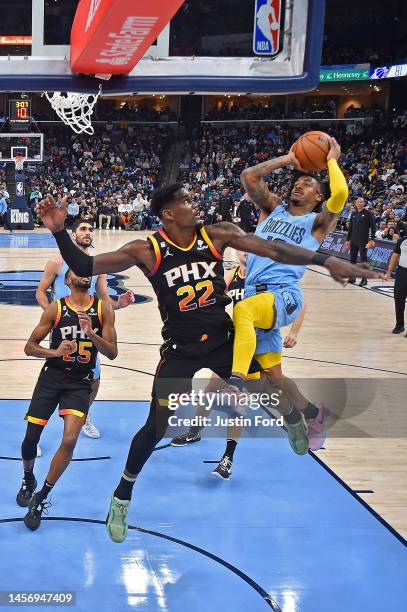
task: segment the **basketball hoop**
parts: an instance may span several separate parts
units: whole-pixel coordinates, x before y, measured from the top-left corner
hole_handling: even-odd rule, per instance
[[[65,124],[71,127],[76,134],[86,133],[90,135],[94,134],[94,129],[91,122],[91,118],[94,106],[101,92],[101,85],[98,93],[89,95],[80,93],[70,92],[54,92],[51,94],[44,92],[52,107]]]
[[[27,158],[21,155],[16,154],[18,155],[13,156],[14,163],[15,165],[15,169],[18,170],[22,171],[23,169],[24,162],[25,162]]]

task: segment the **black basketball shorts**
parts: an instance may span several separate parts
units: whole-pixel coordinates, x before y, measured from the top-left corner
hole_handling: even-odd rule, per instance
[[[63,417],[68,414],[72,414],[81,418],[87,415],[90,405],[90,401],[92,386],[92,374],[84,378],[82,372],[80,375],[44,365],[40,373],[27,413],[24,418],[29,422],[40,425],[45,426],[58,405],[59,407],[59,416]]]

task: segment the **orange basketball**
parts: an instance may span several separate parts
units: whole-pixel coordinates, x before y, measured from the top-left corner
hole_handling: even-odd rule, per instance
[[[329,135],[321,131],[311,131],[304,134],[294,143],[293,148],[294,153],[302,168],[308,172],[317,172],[327,167],[327,157],[330,147],[330,139]]]

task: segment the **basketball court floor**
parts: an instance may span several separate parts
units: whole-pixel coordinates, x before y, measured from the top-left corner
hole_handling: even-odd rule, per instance
[[[14,502],[21,478],[20,446],[25,426],[23,419],[42,361],[26,358],[22,349],[41,312],[35,301],[35,287],[47,259],[56,253],[52,235],[38,230],[33,234],[0,232],[0,468],[1,494],[0,517],[0,592],[74,591],[76,610],[227,611],[337,612],[367,610],[403,610],[407,598],[405,549],[407,496],[405,484],[406,460],[405,418],[402,412],[407,390],[407,338],[390,334],[394,322],[390,283],[370,280],[367,290],[352,285],[343,289],[318,269],[307,271],[303,282],[308,311],[297,347],[286,351],[284,366],[286,373],[297,380],[301,389],[318,389],[333,412],[342,412],[321,450],[302,457],[294,455],[284,437],[257,437],[249,432],[236,449],[233,476],[225,483],[210,474],[224,449],[224,439],[211,437],[184,448],[169,447],[169,438],[162,440],[136,484],[130,515],[130,532],[124,545],[111,543],[104,527],[110,495],[120,476],[132,435],[145,420],[154,370],[157,364],[161,324],[151,286],[136,267],[110,279],[113,293],[122,287],[134,290],[137,303],[115,314],[120,354],[114,362],[102,363],[102,384],[92,414],[103,435],[98,441],[81,436],[72,463],[52,492],[52,505],[38,532],[28,532],[22,521],[24,510]],[[35,474],[41,483],[60,438],[62,423],[54,414],[41,440],[44,455],[36,461]],[[146,234],[95,230],[95,252],[115,249],[128,241]]]

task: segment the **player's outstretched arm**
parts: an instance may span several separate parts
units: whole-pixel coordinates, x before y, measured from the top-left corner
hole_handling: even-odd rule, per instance
[[[116,251],[105,253],[92,257],[84,253],[74,244],[64,226],[67,210],[67,198],[65,197],[57,204],[53,196],[49,195],[41,201],[37,208],[44,224],[53,234],[63,258],[70,268],[80,277],[87,277],[107,273],[121,272],[135,265],[148,272],[153,269],[155,262],[153,247],[149,241],[136,240],[125,245]]]
[[[264,240],[252,234],[247,234],[237,226],[227,222],[224,222],[205,227],[206,231],[218,250],[221,251],[228,246],[243,251],[270,258],[281,263],[301,265],[319,265],[328,269],[333,279],[342,284],[346,284],[346,279],[354,277],[373,278],[383,278],[383,275],[373,270],[367,265],[360,264],[356,265],[344,260],[314,252],[306,249],[277,240]]]

